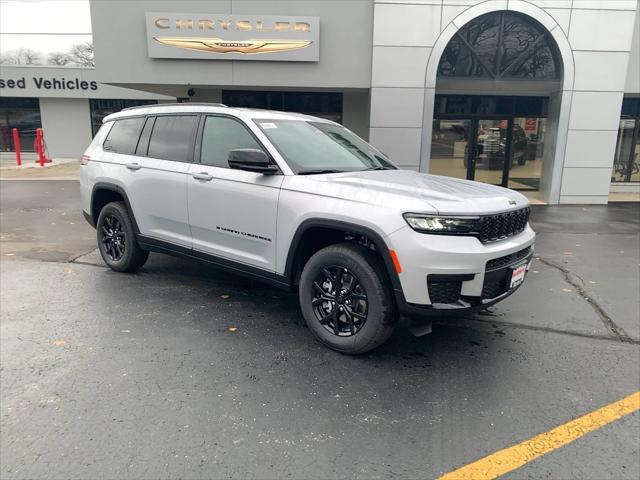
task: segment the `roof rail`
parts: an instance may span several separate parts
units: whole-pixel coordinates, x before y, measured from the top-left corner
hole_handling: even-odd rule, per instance
[[[222,107],[228,107],[227,105],[220,103],[210,103],[204,102],[198,103],[186,102],[181,103],[168,103],[150,104],[127,107],[120,111],[128,111],[137,109],[154,107],[175,106],[199,106]]]

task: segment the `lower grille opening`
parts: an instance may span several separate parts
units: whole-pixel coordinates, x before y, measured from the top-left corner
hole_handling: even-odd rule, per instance
[[[531,251],[531,246],[506,256],[501,257],[490,260],[486,263],[486,271],[495,270],[514,263],[518,261],[527,257]]]
[[[459,300],[461,291],[462,281],[434,281],[428,280],[428,292],[431,303],[446,303],[448,304],[455,303]]]
[[[491,299],[499,296],[504,293],[508,290],[507,280],[506,276],[503,278],[494,280],[486,281],[483,286],[482,295],[482,299]]]

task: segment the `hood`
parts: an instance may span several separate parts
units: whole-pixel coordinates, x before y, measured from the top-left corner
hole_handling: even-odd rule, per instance
[[[404,212],[451,214],[485,214],[518,209],[528,205],[527,199],[521,194],[505,188],[477,182],[427,174],[406,170],[378,170],[288,177],[293,181],[288,182],[288,188],[301,191],[335,197],[392,208],[396,207]]]

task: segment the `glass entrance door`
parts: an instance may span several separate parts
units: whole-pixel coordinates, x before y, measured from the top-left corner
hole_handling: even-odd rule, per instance
[[[473,180],[523,190],[538,190],[541,171],[545,127],[545,118],[471,118],[461,119],[451,118],[434,120],[431,153],[430,173],[440,175]]]
[[[468,178],[473,180],[496,185],[506,185],[506,178],[508,178],[508,167],[506,159],[510,157],[511,131],[511,122],[507,119],[473,119],[474,128],[468,161]]]
[[[471,134],[473,129],[472,120],[466,119],[437,119],[433,121],[433,128],[430,167],[430,173],[437,175],[447,176],[464,179],[468,178],[468,164],[467,159],[470,149]]]

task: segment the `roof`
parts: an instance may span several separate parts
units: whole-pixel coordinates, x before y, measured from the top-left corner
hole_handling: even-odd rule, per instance
[[[108,115],[103,119],[103,123],[117,119],[135,116],[169,113],[226,113],[241,118],[264,119],[299,120],[319,121],[329,123],[334,123],[329,120],[299,113],[259,109],[229,107],[220,103],[168,103],[164,104],[145,105],[126,108],[118,112]]]

